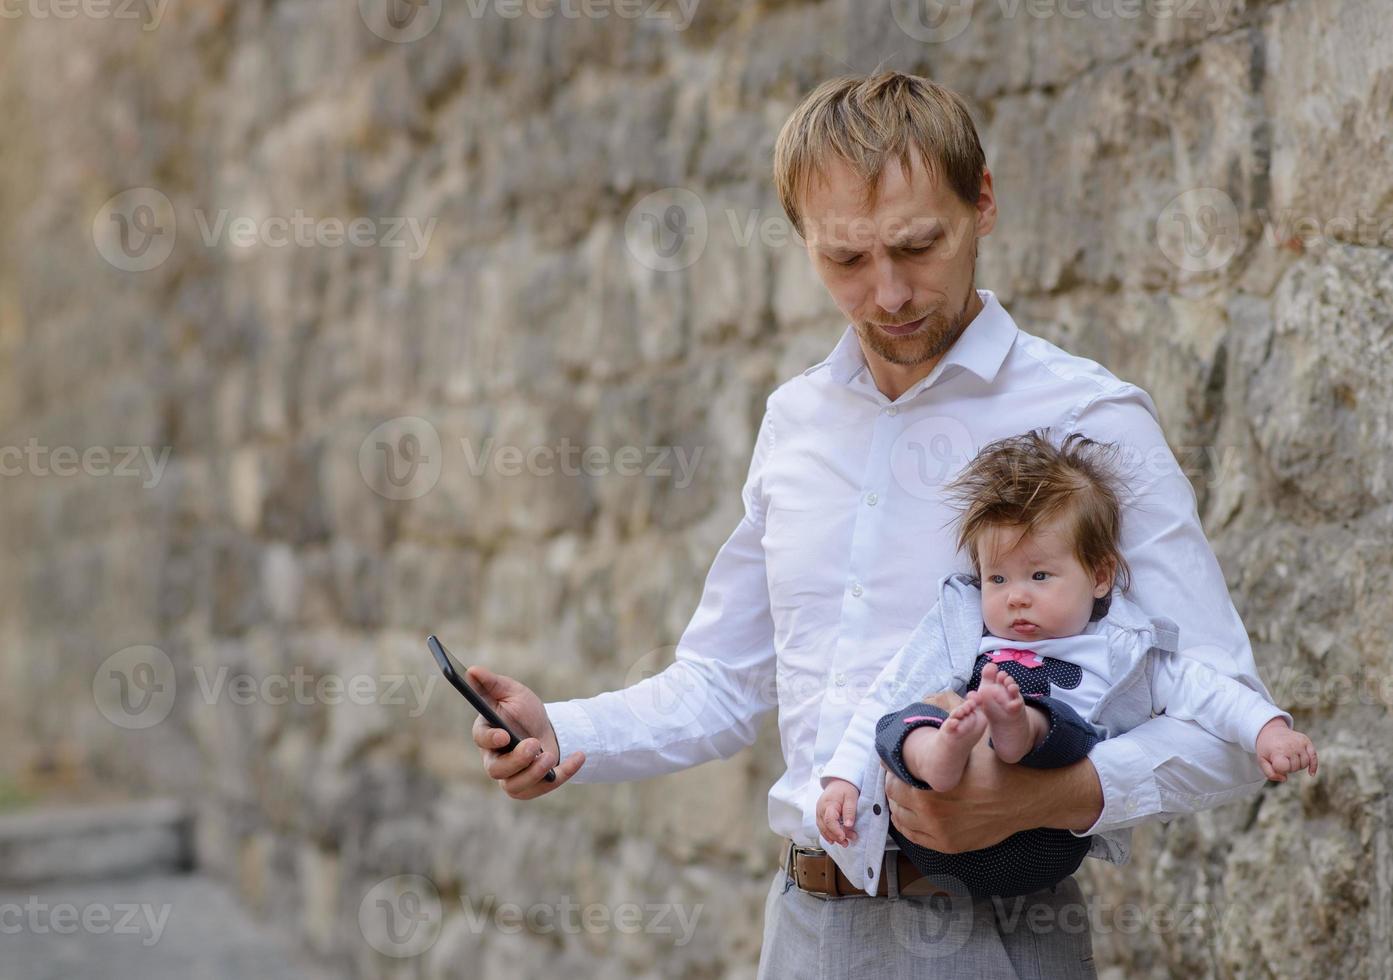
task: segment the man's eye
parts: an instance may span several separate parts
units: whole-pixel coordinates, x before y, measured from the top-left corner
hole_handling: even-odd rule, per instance
[[[908,248],[904,249],[907,253],[916,255],[925,253],[931,250],[936,241],[934,241],[922,246]]]
[[[845,267],[849,267],[856,264],[860,259],[859,255],[846,260],[833,260],[836,265]]]

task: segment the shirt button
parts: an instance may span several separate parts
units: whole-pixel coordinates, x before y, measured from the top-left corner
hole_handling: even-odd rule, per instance
[[[873,814],[878,815],[881,813],[881,807],[878,803],[873,805]]]
[[[858,583],[854,584],[851,590],[852,595],[856,597],[860,597],[863,593],[863,587]]]
[[[886,408],[886,414],[893,417],[898,414],[898,410],[897,406],[892,405]]]
[[[870,506],[875,506],[878,501],[878,495],[874,492],[869,492],[866,497],[866,503]]]
[[[874,878],[875,874],[874,868],[868,866],[867,870],[867,874],[868,878]]]
[[[837,686],[845,686],[846,682],[846,677],[845,673],[840,673],[840,672],[835,675],[835,682]]]

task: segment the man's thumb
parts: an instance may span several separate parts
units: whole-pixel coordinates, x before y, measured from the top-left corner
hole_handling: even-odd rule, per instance
[[[483,666],[473,665],[468,668],[466,673],[470,681],[484,693],[497,700],[504,696],[507,691],[507,678],[493,673]]]

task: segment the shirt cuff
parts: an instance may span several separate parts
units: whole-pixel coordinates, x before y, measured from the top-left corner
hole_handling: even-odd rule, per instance
[[[861,784],[869,757],[868,753],[858,765],[853,757],[857,754],[840,748],[823,768],[820,777],[821,788],[825,789],[829,778],[843,779],[861,789]]]
[[[586,757],[586,764],[572,776],[571,782],[583,783],[587,773],[594,774],[596,757],[603,754],[603,746],[598,732],[586,709],[574,700],[543,704],[544,709],[557,737],[560,756],[558,762],[578,750],[583,751]]]
[[[1243,736],[1242,747],[1250,753],[1256,754],[1256,738],[1264,726],[1275,718],[1282,718],[1290,728],[1294,729],[1293,719],[1289,713],[1269,704],[1264,708],[1258,708],[1251,711],[1242,728]]]
[[[1122,735],[1097,742],[1087,757],[1093,765],[1100,781],[1104,803],[1098,819],[1085,831],[1070,831],[1075,837],[1087,837],[1139,823],[1162,811],[1160,796],[1151,762],[1144,751]]]

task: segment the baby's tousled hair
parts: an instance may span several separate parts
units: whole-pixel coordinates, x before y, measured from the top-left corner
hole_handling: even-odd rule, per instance
[[[981,566],[979,547],[987,530],[997,527],[1019,528],[1023,536],[1062,515],[1078,561],[1091,575],[1110,568],[1115,585],[1125,594],[1131,583],[1130,569],[1120,549],[1123,483],[1117,463],[1118,448],[1115,444],[1098,442],[1079,432],[1071,432],[1057,445],[1044,429],[1033,429],[1023,434],[1003,438],[986,445],[946,488],[946,494],[957,510],[957,548],[966,551],[980,582]],[[1093,620],[1106,614],[1111,593],[1095,602]]]

